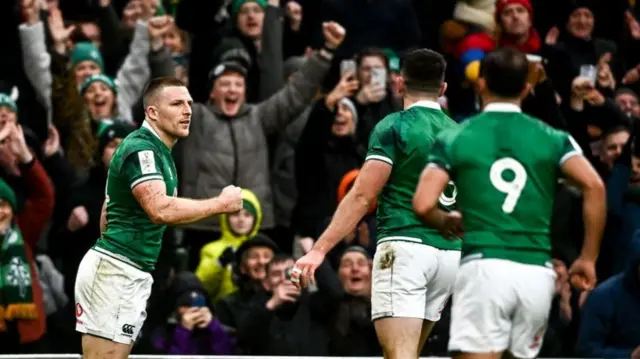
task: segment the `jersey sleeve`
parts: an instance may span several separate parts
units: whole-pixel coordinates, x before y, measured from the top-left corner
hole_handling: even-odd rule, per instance
[[[563,132],[562,141],[562,145],[560,151],[560,159],[558,165],[561,166],[569,159],[574,156],[579,156],[583,155],[583,152],[579,145],[571,135]]]
[[[385,162],[393,166],[396,156],[396,134],[393,127],[381,124],[376,126],[370,137],[367,155],[365,161],[372,160],[377,160]]]
[[[454,136],[452,135],[451,131],[445,130],[438,134],[429,152],[427,160],[427,166],[436,166],[452,174],[454,167],[454,163],[451,149]]]
[[[152,150],[141,150],[139,151],[133,152],[126,157],[121,168],[121,173],[129,184],[131,189],[144,182],[152,180],[158,180],[165,181],[161,169],[161,160],[157,154]]]

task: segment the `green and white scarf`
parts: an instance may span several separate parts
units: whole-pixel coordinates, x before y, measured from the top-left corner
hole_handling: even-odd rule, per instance
[[[5,321],[25,319],[37,319],[37,310],[33,300],[31,271],[27,259],[25,245],[20,231],[15,225],[11,225],[2,238],[0,253],[0,331],[6,330],[6,326]]]

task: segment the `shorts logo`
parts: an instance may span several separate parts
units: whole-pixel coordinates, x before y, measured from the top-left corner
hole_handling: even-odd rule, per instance
[[[82,306],[81,307],[80,303],[76,303],[75,306],[75,313],[76,317],[78,317],[82,316],[83,312],[84,312]]]
[[[127,336],[132,336],[135,328],[135,326],[127,324],[126,324],[122,326],[122,333]]]
[[[156,168],[154,155],[153,151],[147,150],[138,153],[140,168],[142,174],[150,174],[158,172]]]

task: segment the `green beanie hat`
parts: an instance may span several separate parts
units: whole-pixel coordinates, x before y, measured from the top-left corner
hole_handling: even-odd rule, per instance
[[[75,46],[70,55],[73,67],[84,61],[92,61],[96,63],[101,69],[104,69],[104,64],[102,56],[99,50],[93,43],[87,42],[78,42]]]
[[[268,4],[266,0],[233,0],[232,5],[232,10],[231,12],[233,17],[237,16],[240,9],[245,3],[254,2],[256,3],[263,8],[266,8]]]
[[[117,87],[114,80],[107,76],[102,74],[97,74],[89,76],[85,79],[80,88],[80,95],[84,95],[86,91],[91,84],[95,82],[100,82],[106,85],[116,94],[117,92]]]
[[[393,72],[399,72],[400,70],[400,60],[396,53],[391,49],[387,48],[388,49],[383,49],[383,51],[386,56],[388,60],[388,66],[390,71]]]
[[[8,95],[3,93],[0,93],[0,106],[4,106],[8,107],[15,113],[19,112],[18,111],[17,105],[15,101]]]
[[[246,199],[243,199],[243,209],[250,213],[255,217],[257,217],[257,210],[253,203]]]
[[[12,207],[14,211],[15,212],[17,208],[17,203],[15,193],[11,187],[2,179],[0,179],[0,198],[6,200]]]

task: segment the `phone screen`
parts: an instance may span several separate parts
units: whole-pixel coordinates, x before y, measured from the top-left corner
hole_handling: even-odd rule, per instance
[[[199,295],[195,297],[194,297],[192,301],[192,306],[195,307],[205,307],[206,305],[206,301],[204,296],[203,295]]]
[[[354,60],[343,60],[340,65],[340,70],[341,76],[348,72],[352,72],[351,71],[355,72],[356,68],[356,64]]]
[[[371,69],[371,82],[377,84],[385,86],[387,81],[387,73],[385,68],[380,67],[376,67]]]

